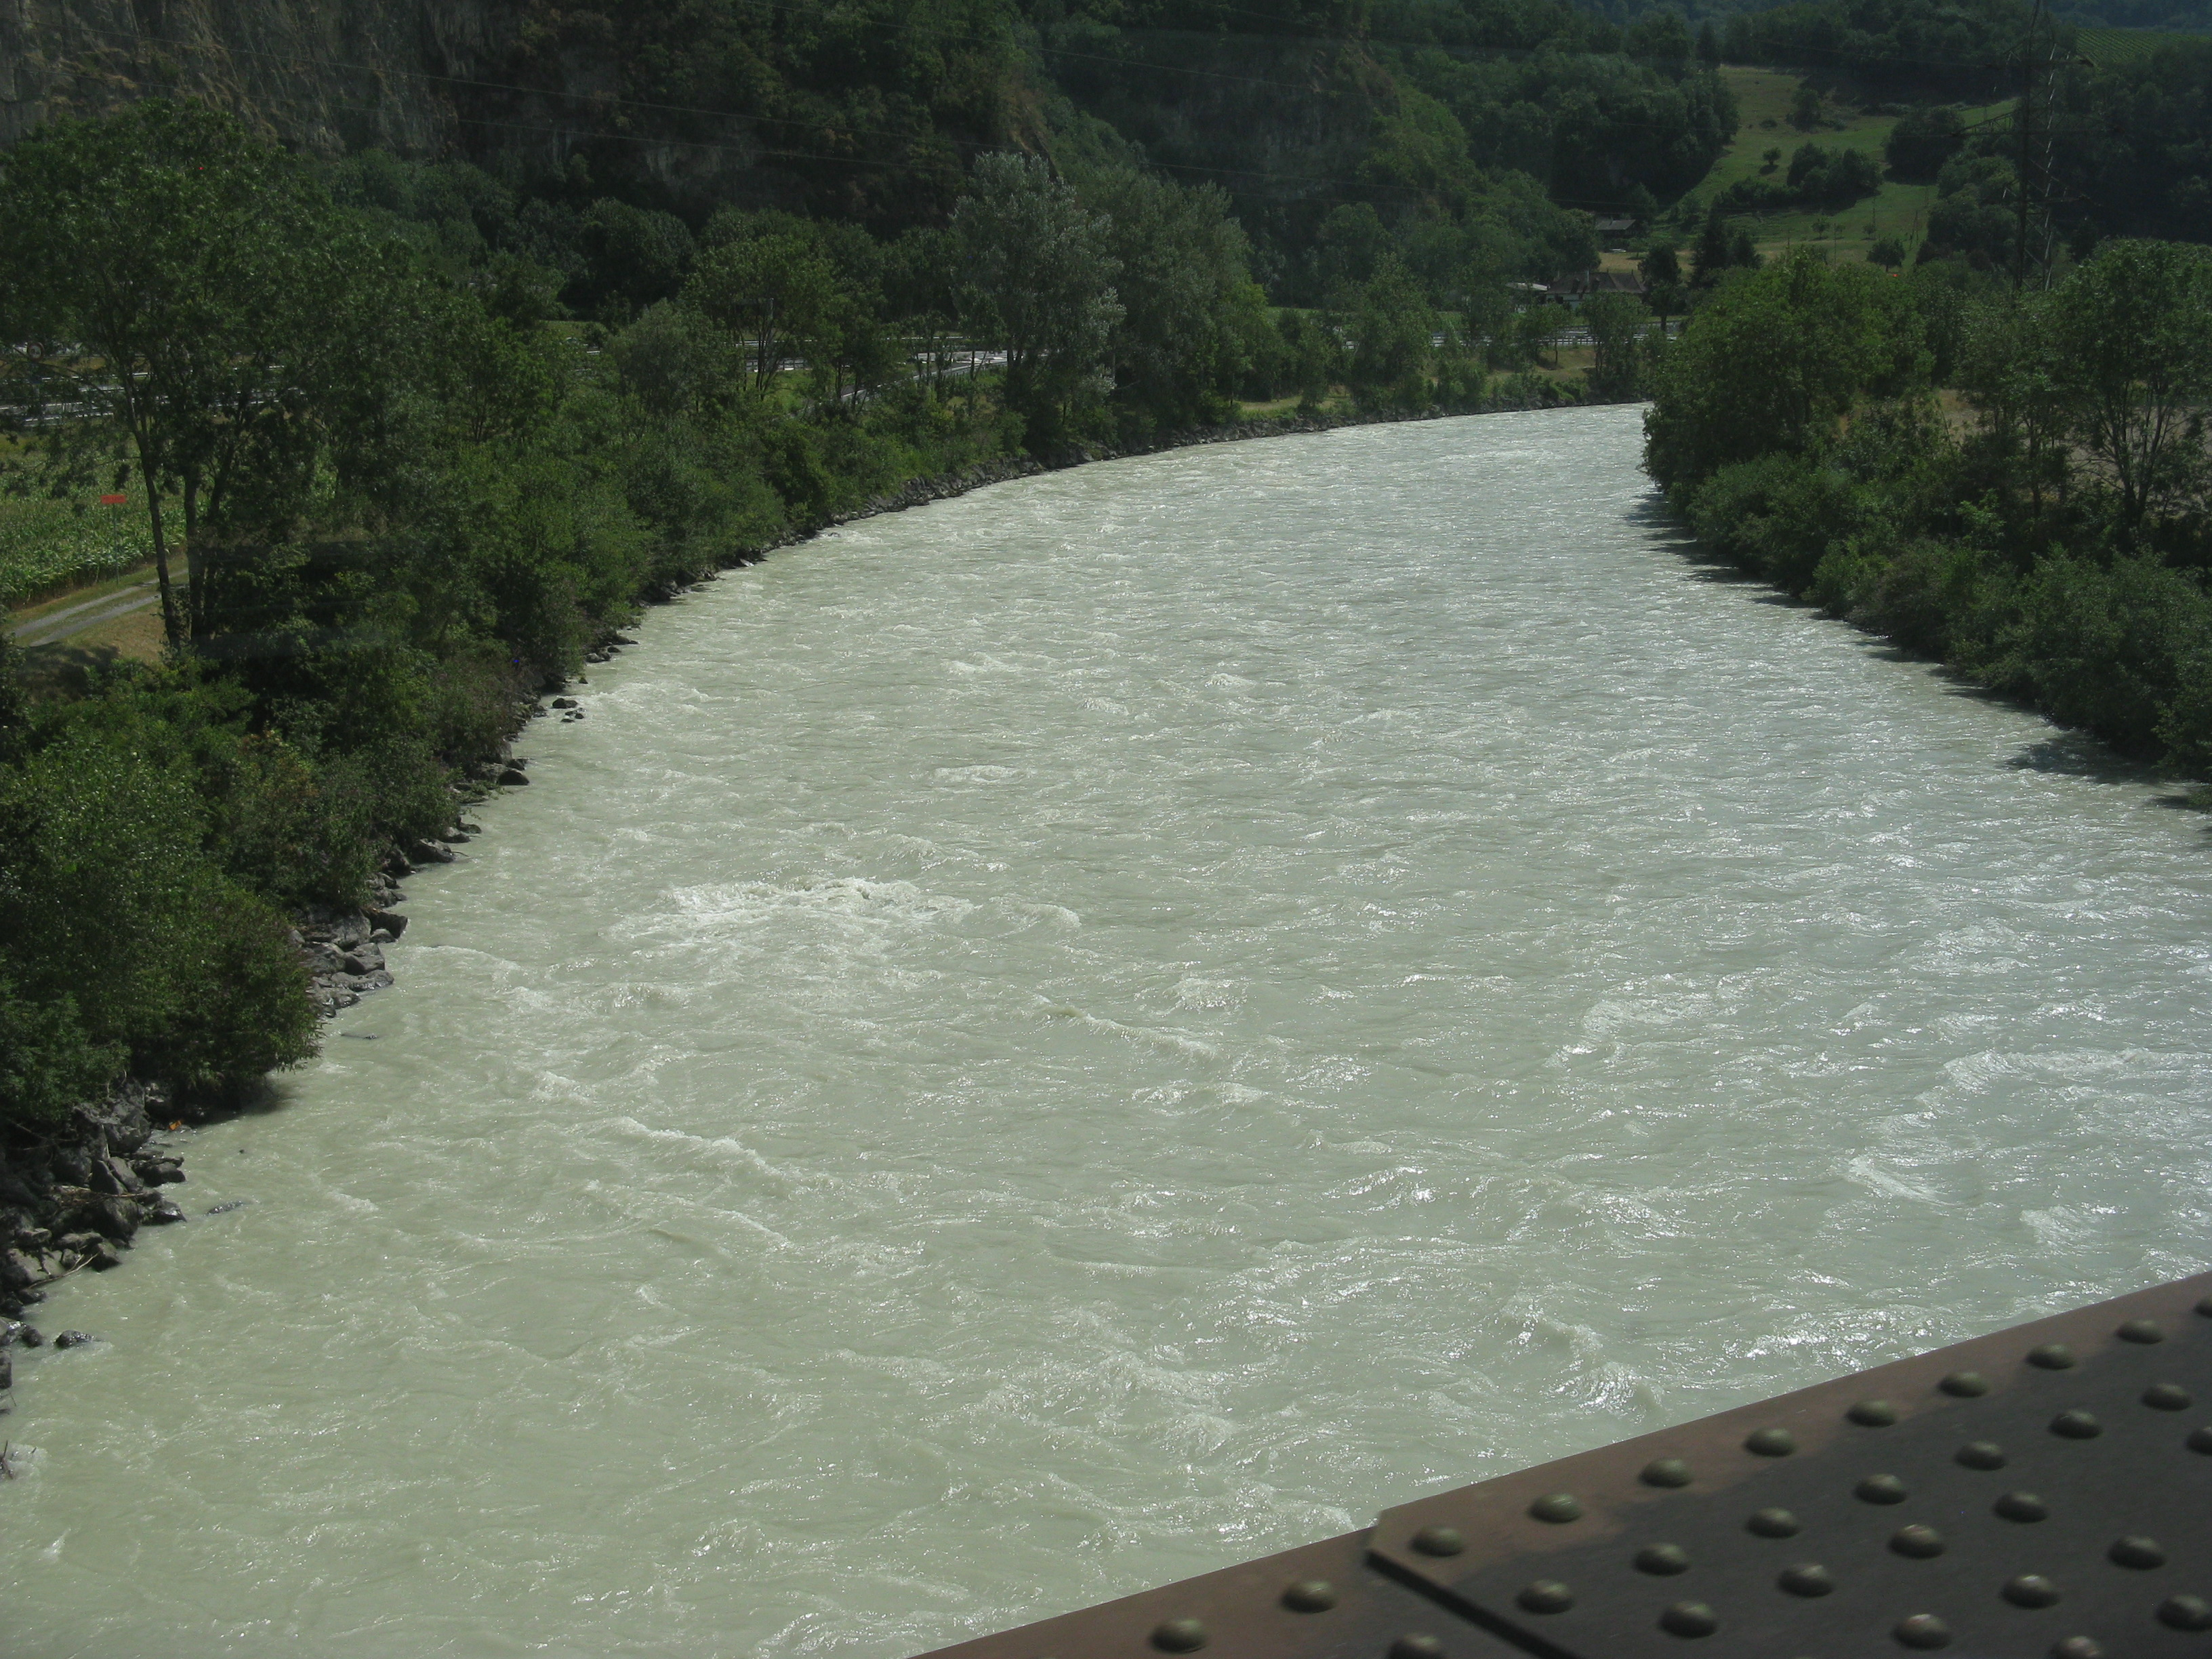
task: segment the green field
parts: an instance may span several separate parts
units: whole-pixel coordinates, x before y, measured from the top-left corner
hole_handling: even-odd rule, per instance
[[[1701,207],[1732,183],[1762,173],[1765,149],[1780,149],[1779,173],[1798,146],[1810,141],[1832,150],[1861,150],[1881,161],[1883,143],[1897,118],[1869,115],[1849,106],[1827,106],[1820,128],[1802,133],[1788,123],[1789,106],[1802,77],[1784,70],[1728,65],[1720,71],[1739,100],[1740,125],[1735,137],[1687,199]],[[1879,192],[1838,212],[1805,209],[1749,216],[1761,252],[1769,255],[1794,246],[1820,246],[1836,258],[1863,259],[1877,239],[1895,236],[1909,254],[1924,233],[1926,213],[1935,197],[1934,186],[1885,180]],[[1961,111],[1968,126],[2002,117],[2010,105],[2002,103]]]
[[[131,569],[151,559],[150,534],[143,508],[88,506],[65,501],[0,498],[0,607],[20,606],[77,585],[98,580]]]
[[[2081,55],[2100,66],[2118,65],[2146,58],[2163,45],[2189,41],[2203,41],[2211,37],[2147,30],[2110,28],[2082,28],[2075,33],[2076,48]]]

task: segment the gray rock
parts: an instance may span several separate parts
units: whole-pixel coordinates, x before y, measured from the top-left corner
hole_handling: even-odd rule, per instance
[[[150,1187],[185,1182],[185,1177],[179,1158],[159,1154],[142,1156],[133,1160],[132,1167],[140,1180]]]
[[[88,1334],[77,1330],[64,1330],[56,1336],[53,1345],[57,1349],[66,1350],[92,1343],[95,1339]]]
[[[564,696],[557,696],[550,700],[550,707],[556,709],[572,709],[580,706],[574,698]]]
[[[497,780],[500,784],[506,787],[517,787],[528,784],[530,781],[526,773],[511,766],[503,770]]]
[[[93,1160],[89,1184],[94,1191],[110,1195],[136,1194],[146,1191],[145,1186],[127,1165],[112,1157]]]
[[[340,954],[337,967],[347,975],[358,975],[374,973],[383,969],[385,963],[381,950],[373,943],[362,943]]]
[[[435,842],[416,841],[410,843],[407,849],[410,857],[418,863],[452,863],[456,856],[451,848]]]
[[[86,1208],[85,1216],[106,1239],[125,1243],[134,1236],[140,1224],[137,1205],[129,1198],[106,1197],[97,1200]]]
[[[188,1218],[184,1212],[165,1195],[152,1195],[140,1203],[142,1220],[149,1225],[164,1225],[184,1222]]]
[[[30,1260],[18,1250],[9,1249],[0,1252],[0,1289],[14,1291],[28,1289],[43,1276]]]

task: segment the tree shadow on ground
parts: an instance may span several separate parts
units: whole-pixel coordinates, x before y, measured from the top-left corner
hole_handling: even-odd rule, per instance
[[[20,648],[16,657],[19,676],[26,689],[35,697],[59,696],[74,699],[85,697],[125,659],[125,653],[114,644],[83,645],[64,641]]]

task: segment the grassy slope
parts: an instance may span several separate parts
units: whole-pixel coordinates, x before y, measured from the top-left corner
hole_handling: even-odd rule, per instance
[[[1689,195],[1700,205],[1732,182],[1761,173],[1764,151],[1775,147],[1783,152],[1775,176],[1785,174],[1790,157],[1800,144],[1812,141],[1831,149],[1857,149],[1881,160],[1883,142],[1896,122],[1893,117],[1869,115],[1830,104],[1822,129],[1803,134],[1788,124],[1789,107],[1801,77],[1786,70],[1725,65],[1721,72],[1736,94],[1741,117],[1738,133],[1706,177]],[[1909,252],[1923,234],[1935,187],[1885,180],[1879,192],[1837,214],[1806,210],[1761,216],[1754,222],[1760,252],[1770,255],[1792,246],[1819,245],[1840,259],[1863,259],[1876,239],[1897,235]],[[1961,111],[1969,125],[2002,114],[2008,105],[2000,104]]]

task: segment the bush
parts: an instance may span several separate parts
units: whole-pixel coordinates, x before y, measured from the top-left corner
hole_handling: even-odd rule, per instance
[[[0,1068],[0,1115],[20,1121],[52,1114],[127,1063],[137,1073],[204,1092],[304,1058],[314,1050],[314,1020],[302,968],[283,918],[269,903],[232,882],[204,850],[207,823],[197,780],[180,762],[157,759],[88,727],[76,728],[0,775],[0,1017],[15,1056]]]

